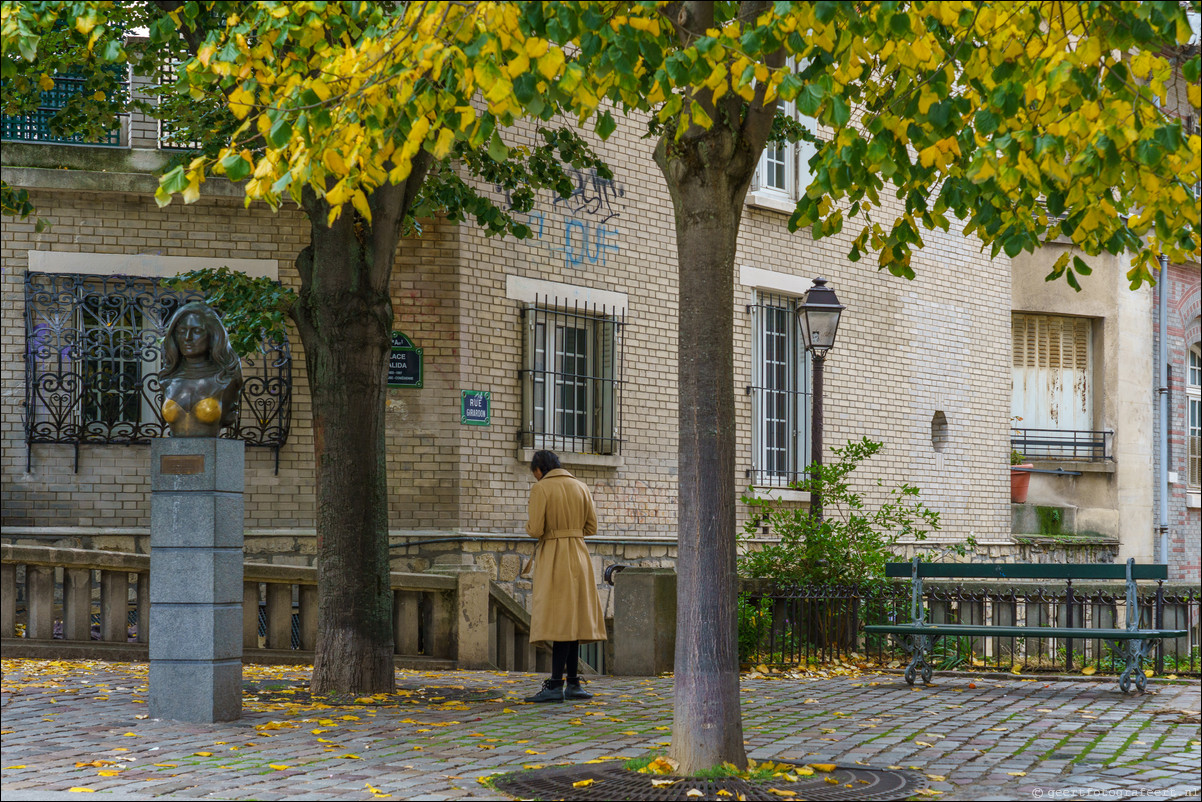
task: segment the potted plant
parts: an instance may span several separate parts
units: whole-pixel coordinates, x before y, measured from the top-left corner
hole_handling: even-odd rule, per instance
[[[1021,452],[1012,449],[1010,457],[1011,499],[1012,503],[1025,503],[1028,495],[1031,474],[1028,469],[1034,468],[1033,464],[1025,461],[1025,457]]]

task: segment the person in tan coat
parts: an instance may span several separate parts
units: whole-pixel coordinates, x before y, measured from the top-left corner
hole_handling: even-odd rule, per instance
[[[540,692],[525,699],[531,702],[545,702],[592,698],[581,686],[578,675],[579,643],[606,640],[605,624],[590,556],[583,539],[597,532],[596,512],[588,487],[562,468],[558,456],[549,451],[537,451],[533,456],[531,469],[536,481],[530,492],[527,534],[538,539],[533,558],[533,608],[531,618],[530,641],[552,644],[552,678],[545,681]]]

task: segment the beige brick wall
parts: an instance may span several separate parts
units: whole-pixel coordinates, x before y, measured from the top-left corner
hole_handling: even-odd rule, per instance
[[[622,360],[621,465],[568,466],[594,489],[603,534],[626,539],[673,537],[676,525],[676,251],[671,206],[638,121],[620,127],[600,149],[615,171],[603,198],[585,196],[568,203],[539,198],[535,239],[487,238],[473,225],[453,226],[428,220],[422,238],[403,242],[392,282],[396,326],[424,350],[424,388],[389,390],[387,407],[390,525],[400,542],[406,534],[521,534],[531,477],[516,448],[522,405],[519,371],[522,366],[521,303],[506,295],[507,277],[545,280],[627,295]],[[886,442],[865,475],[918,484],[929,504],[944,513],[944,538],[1002,542],[1010,536],[1006,462],[1009,400],[1009,262],[989,259],[957,235],[932,234],[914,262],[919,278],[910,283],[846,259],[850,235],[815,243],[807,233],[788,234],[785,214],[749,207],[743,223],[736,265],[829,279],[847,308],[836,347],[827,360],[826,444],[866,435]],[[309,236],[302,215],[218,198],[159,210],[148,196],[35,190],[32,198],[51,229],[36,235],[32,224],[3,220],[3,446],[3,520],[9,526],[135,528],[148,526],[145,447],[83,446],[77,475],[71,447],[36,446],[28,474],[21,426],[23,274],[30,248],[92,252],[278,259],[282,281],[296,284],[292,261]],[[275,476],[273,453],[248,449],[247,530],[295,529],[299,534],[262,539],[305,560],[304,532],[313,522],[311,419],[300,343],[295,336],[293,429]],[[751,368],[750,287],[737,284],[735,352],[739,455],[731,492],[742,493],[751,461],[749,382]],[[491,425],[467,426],[459,423],[459,394],[464,388],[492,392]],[[931,445],[931,416],[942,409],[951,425],[949,446],[937,456]]]
[[[825,462],[834,460],[829,448],[866,436],[885,445],[858,473],[856,487],[871,502],[881,502],[886,494],[875,486],[875,478],[883,478],[886,488],[905,482],[918,486],[927,505],[940,512],[944,529],[930,539],[959,542],[971,534],[981,541],[1009,541],[1008,451],[1010,310],[1010,263],[1005,257],[990,261],[978,244],[954,233],[924,232],[927,247],[913,255],[916,278],[911,281],[877,270],[870,256],[855,264],[846,258],[857,228],[850,224],[842,234],[815,242],[807,230],[787,233],[787,213],[749,208],[740,233],[738,264],[811,278],[825,276],[844,307],[836,342],[825,362],[824,425]],[[744,306],[753,302],[753,288],[736,285],[736,388],[752,384],[752,328]],[[736,488],[747,489],[744,470],[751,467],[751,396],[737,392],[739,444]],[[949,442],[940,454],[933,448],[931,424],[936,411],[943,411],[948,423]],[[898,210],[887,208],[879,215],[886,219]]]
[[[597,190],[585,175],[586,192],[566,202],[543,192],[530,219],[536,236],[526,241],[486,237],[474,226],[464,226],[460,387],[492,391],[492,423],[489,427],[461,426],[461,517],[465,530],[522,533],[531,478],[527,463],[517,458],[517,433],[521,426],[522,398],[519,377],[523,348],[521,302],[505,297],[506,277],[514,276],[627,294],[629,303],[623,333],[620,429],[622,463],[619,467],[575,465],[570,455],[563,455],[568,469],[591,486],[597,506],[601,534],[628,537],[675,535],[675,477],[677,438],[675,375],[676,336],[675,241],[670,207],[661,191],[662,179],[636,124],[620,127],[603,146],[593,140],[614,171],[613,182]],[[515,143],[530,142],[530,138],[514,137]]]
[[[152,198],[126,194],[73,193],[33,190],[30,194],[39,216],[50,224],[46,231],[35,233],[33,223],[3,218],[2,334],[3,360],[0,370],[0,403],[3,417],[2,498],[4,523],[8,526],[66,526],[96,528],[137,528],[149,526],[148,446],[80,445],[78,473],[74,471],[74,447],[59,445],[34,445],[28,473],[22,421],[24,394],[24,277],[30,249],[77,253],[84,262],[90,253],[156,253],[168,256],[279,259],[281,278],[287,283],[296,280],[290,265],[308,232],[300,215],[285,210],[275,215],[263,206],[246,209],[232,201],[202,200],[190,206],[176,203],[161,211]],[[291,345],[299,367],[294,372],[293,424],[289,441],[281,452],[279,475],[275,475],[275,453],[268,448],[247,448],[246,523],[249,528],[312,525],[312,441],[307,386],[302,365],[303,349],[294,334]]]

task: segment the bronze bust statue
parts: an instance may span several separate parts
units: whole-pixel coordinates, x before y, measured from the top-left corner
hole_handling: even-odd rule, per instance
[[[160,376],[165,398],[161,411],[173,437],[217,437],[222,427],[234,426],[237,420],[240,392],[243,382],[240,360],[231,346],[224,327],[214,311],[205,302],[193,301],[180,307],[169,322],[163,346],[164,365]]]

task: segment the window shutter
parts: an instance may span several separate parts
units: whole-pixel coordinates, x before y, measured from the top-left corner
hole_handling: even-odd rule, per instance
[[[1012,414],[1022,419],[1020,428],[1071,431],[1093,430],[1092,414],[1091,359],[1092,320],[1088,318],[1020,313],[1012,313],[1012,351],[1013,381]]]

